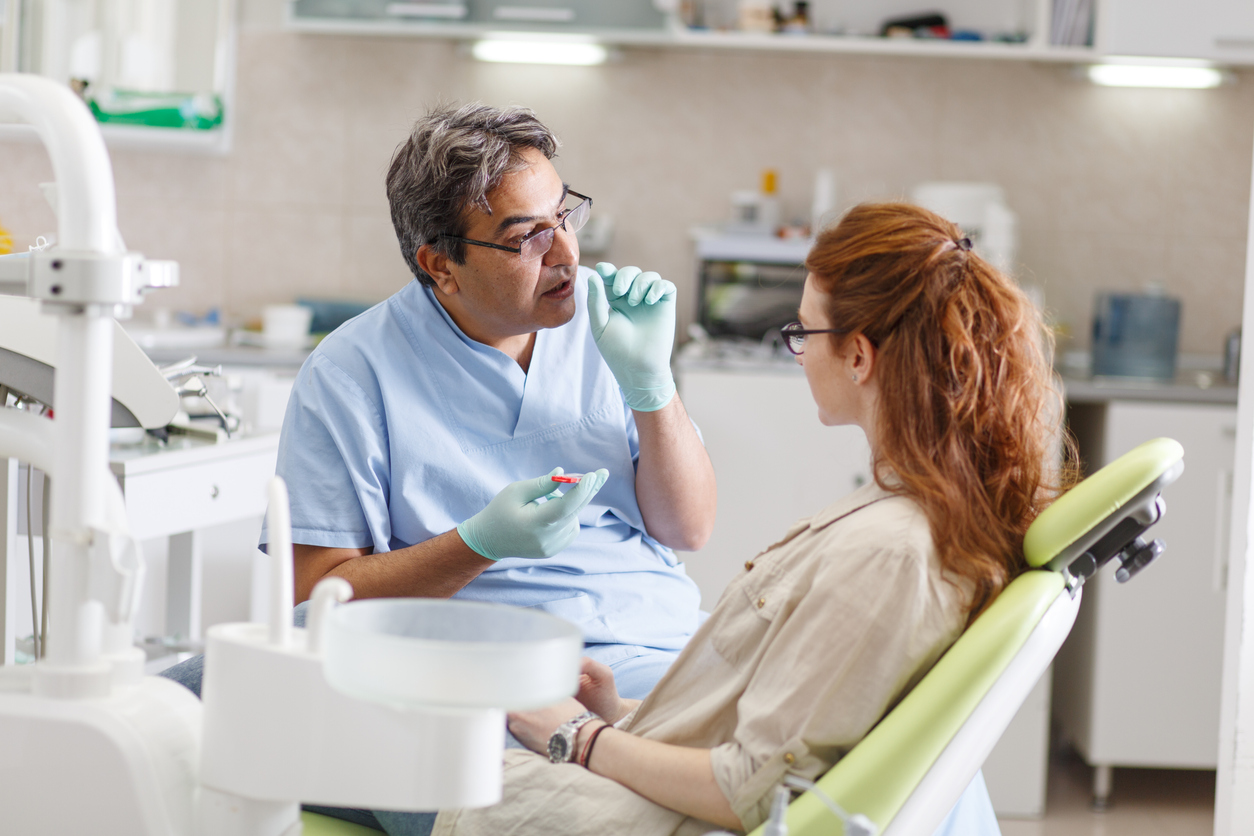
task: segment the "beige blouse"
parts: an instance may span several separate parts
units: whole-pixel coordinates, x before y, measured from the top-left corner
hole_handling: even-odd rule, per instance
[[[747,832],[767,819],[773,790],[786,771],[814,779],[834,764],[914,685],[958,636],[965,622],[965,590],[943,579],[925,515],[912,500],[888,493],[872,483],[791,527],[784,538],[753,558],[726,589],[713,613],[624,728],[637,735],[673,744],[709,748],[715,777]],[[551,765],[544,756],[513,749],[505,754],[503,801],[493,807],[441,811],[433,836],[501,836],[543,833],[547,836],[642,836],[699,834],[718,828],[655,804],[621,785],[572,764]]]

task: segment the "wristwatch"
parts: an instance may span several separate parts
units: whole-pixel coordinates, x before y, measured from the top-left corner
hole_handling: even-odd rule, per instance
[[[560,725],[549,739],[548,746],[548,753],[551,763],[564,763],[569,762],[575,757],[575,744],[578,731],[585,724],[599,716],[592,712],[585,711]]]

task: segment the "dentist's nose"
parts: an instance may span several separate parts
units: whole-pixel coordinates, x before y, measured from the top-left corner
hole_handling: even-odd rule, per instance
[[[560,226],[555,231],[554,239],[551,247],[544,257],[543,261],[546,266],[552,266],[566,264],[578,264],[579,256],[578,241],[574,233]]]

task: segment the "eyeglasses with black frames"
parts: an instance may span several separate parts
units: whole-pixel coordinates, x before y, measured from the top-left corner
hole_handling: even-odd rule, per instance
[[[800,322],[793,322],[780,329],[784,339],[784,346],[793,354],[799,356],[803,354],[808,335],[828,333],[833,334],[843,334],[848,333],[848,329],[805,329]]]
[[[473,245],[515,253],[525,262],[533,261],[544,256],[552,247],[557,229],[561,228],[573,234],[577,232],[585,226],[590,215],[593,199],[572,190],[567,190],[567,198],[575,198],[581,201],[574,206],[563,210],[556,225],[530,233],[521,239],[517,247],[465,238],[444,233],[436,237],[450,239]]]

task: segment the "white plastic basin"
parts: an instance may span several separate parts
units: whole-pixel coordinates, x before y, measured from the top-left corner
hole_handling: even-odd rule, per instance
[[[374,599],[347,603],[334,609],[326,620],[324,639],[324,672],[332,688],[361,699],[409,707],[526,710],[552,704],[576,693],[583,644],[581,631],[572,624],[542,612],[494,604],[437,599]]]

